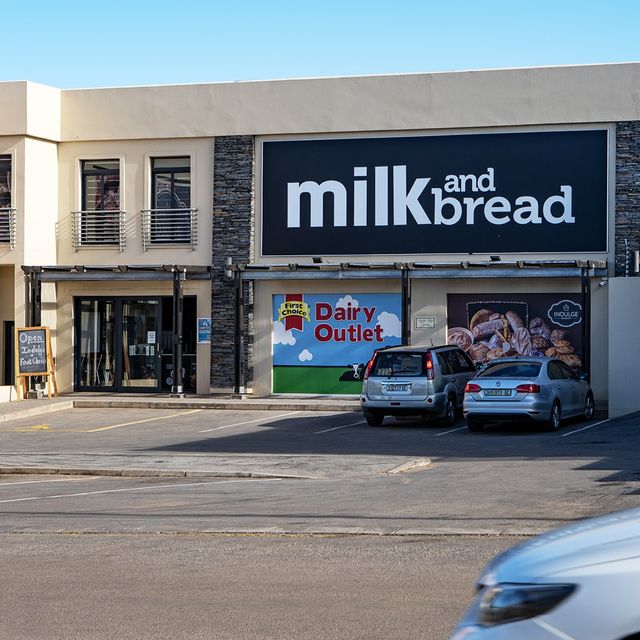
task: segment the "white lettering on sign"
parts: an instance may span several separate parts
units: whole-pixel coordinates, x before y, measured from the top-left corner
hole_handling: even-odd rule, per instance
[[[511,200],[502,196],[459,197],[456,193],[496,193],[496,178],[494,168],[490,167],[482,175],[466,174],[446,176],[443,188],[435,186],[427,190],[431,182],[430,177],[419,177],[407,184],[407,165],[394,165],[391,169],[387,166],[376,166],[373,173],[373,216],[369,215],[367,167],[354,167],[354,178],[352,190],[353,214],[352,226],[365,227],[372,223],[376,226],[407,226],[409,215],[417,225],[453,226],[458,224],[475,225],[482,216],[491,225],[499,226],[511,223],[522,225],[548,223],[554,225],[575,223],[572,207],[572,185],[559,185],[560,194],[553,193],[541,202],[534,196],[522,195]],[[287,228],[298,228],[302,225],[301,214],[303,198],[309,202],[309,227],[325,227],[325,206],[332,215],[332,224],[326,226],[348,227],[347,205],[349,198],[348,187],[336,180],[327,180],[320,183],[312,181],[287,183]],[[429,192],[432,198],[431,208],[425,208],[423,202]],[[389,201],[389,188],[391,174],[392,216],[390,222]]]

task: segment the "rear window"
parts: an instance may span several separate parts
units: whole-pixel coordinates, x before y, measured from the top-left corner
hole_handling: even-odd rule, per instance
[[[523,362],[508,362],[506,363],[498,363],[488,366],[479,373],[477,377],[492,377],[515,378],[534,378],[538,376],[540,371],[541,363]]]
[[[425,357],[423,354],[415,353],[380,353],[376,360],[371,375],[384,377],[387,376],[419,376],[424,374],[424,370],[423,365]]]

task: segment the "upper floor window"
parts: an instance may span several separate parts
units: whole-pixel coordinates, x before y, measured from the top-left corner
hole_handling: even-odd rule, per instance
[[[125,240],[124,233],[124,213],[121,209],[120,186],[120,161],[116,159],[81,161],[81,210],[72,213],[73,235],[73,242],[76,249],[88,245],[119,245],[122,252]]]
[[[15,246],[15,233],[16,229],[15,218],[15,211],[12,207],[11,178],[11,156],[2,155],[0,158],[0,244],[9,244],[12,250]]]
[[[11,156],[0,156],[0,208],[11,208],[12,204],[11,189]]]
[[[85,159],[82,163],[82,211],[120,210],[120,165],[119,160],[86,161]]]
[[[191,206],[191,160],[189,156],[183,157],[164,157],[151,159],[151,208],[148,212],[149,216],[147,222],[143,222],[143,245],[146,251],[147,246],[169,244],[188,244],[194,247],[196,240],[196,227],[195,210]]]
[[[166,157],[164,158],[153,158],[151,170],[152,176],[152,209],[187,209],[191,207],[191,168],[190,157]]]

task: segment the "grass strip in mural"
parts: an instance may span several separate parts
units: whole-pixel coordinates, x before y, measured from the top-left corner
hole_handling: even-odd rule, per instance
[[[362,380],[354,380],[349,370],[345,367],[284,366],[273,366],[273,393],[332,394],[360,394],[362,387]]]

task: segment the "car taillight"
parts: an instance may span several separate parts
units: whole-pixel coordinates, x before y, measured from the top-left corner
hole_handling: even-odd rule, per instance
[[[537,384],[523,384],[516,387],[516,392],[525,393],[540,393],[540,386]]]
[[[375,356],[371,358],[367,364],[366,369],[364,375],[364,380],[368,379],[372,369],[375,357]]]
[[[429,380],[433,380],[434,378],[434,373],[432,355],[430,352],[427,352],[426,357],[426,362],[425,364],[426,368],[427,378]]]
[[[481,387],[477,384],[471,383],[467,383],[464,390],[464,393],[478,393],[481,391]]]

